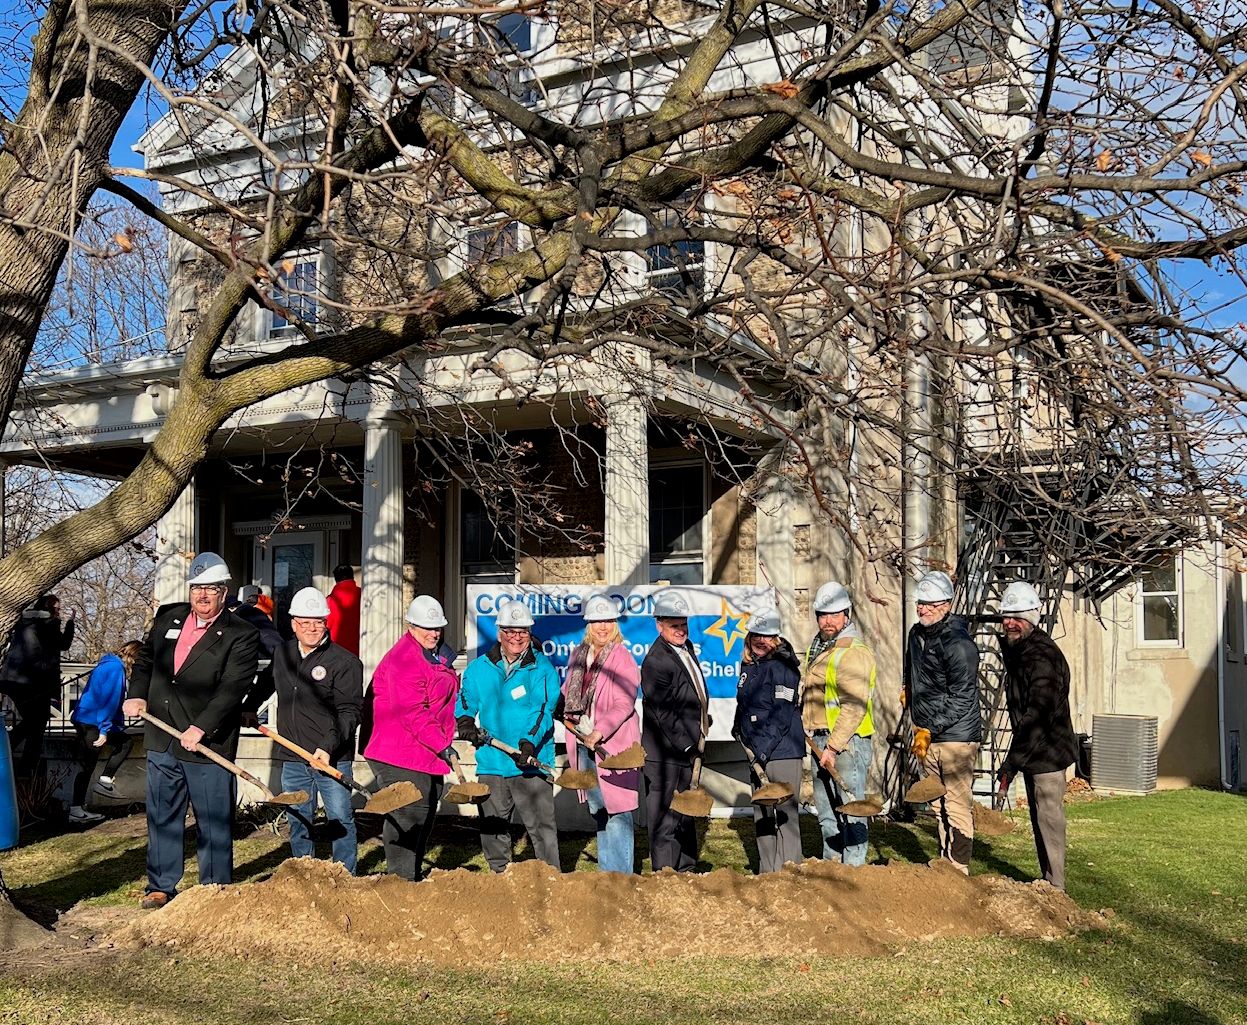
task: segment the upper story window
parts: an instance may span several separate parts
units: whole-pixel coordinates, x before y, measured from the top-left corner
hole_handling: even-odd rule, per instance
[[[677,239],[649,247],[646,251],[646,278],[650,289],[669,294],[700,294],[704,288],[705,242],[693,239]],[[701,223],[702,215],[697,207],[683,208],[677,200],[676,205],[658,212],[650,221],[649,230],[671,228],[690,227]]]
[[[478,224],[468,231],[465,262],[468,267],[472,267],[515,254],[519,249],[519,224],[515,221],[499,221],[495,220]]]
[[[320,299],[322,280],[321,258],[319,253],[305,253],[292,256],[283,262],[270,290],[273,307],[269,312],[267,336],[274,338],[288,337],[307,329],[315,330],[320,324],[322,313]]]
[[[1162,646],[1181,646],[1183,633],[1183,617],[1182,560],[1175,554],[1163,556],[1140,574],[1137,613],[1140,644]]]

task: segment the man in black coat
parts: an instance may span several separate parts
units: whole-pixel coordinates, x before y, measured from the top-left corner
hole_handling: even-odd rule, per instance
[[[670,809],[673,795],[691,786],[693,759],[703,753],[710,723],[707,688],[698,660],[688,637],[688,603],[680,593],[668,590],[659,593],[653,608],[659,636],[651,646],[641,666],[643,744],[646,754],[644,771],[647,787],[646,807],[653,871],[669,866],[681,872],[693,871],[698,860],[697,835],[694,820]]]
[[[189,577],[190,601],[161,607],[134,665],[124,713],[132,717],[145,710],[182,732],[180,741],[148,723],[145,733],[147,760],[148,880],[142,907],[159,908],[173,897],[184,870],[184,821],[188,799],[195,813],[200,883],[229,884],[232,880],[232,829],[235,804],[235,776],[193,750],[199,743],[232,760],[236,755],[242,705],[256,674],[260,640],[256,629],[225,609],[230,572],[218,554],[201,552],[191,563]]]
[[[61,654],[70,648],[75,634],[73,612],[62,625],[60,600],[51,592],[42,596],[26,609],[11,634],[0,677],[0,691],[13,701],[20,719],[11,732],[10,741],[15,759],[16,778],[31,780],[39,773],[43,743],[53,704],[59,705],[61,698]],[[20,746],[22,753],[19,759],[15,754]]]
[[[1066,658],[1049,635],[1038,627],[1041,600],[1035,588],[1022,581],[1008,585],[1000,602],[1003,629],[1002,656],[1005,670],[1007,704],[1012,730],[1011,747],[1000,771],[999,786],[1002,794],[1019,771],[1023,776],[1042,877],[1057,888],[1065,889],[1066,823],[1064,805],[1067,771],[1076,759],[1077,745],[1069,707],[1070,672]]]

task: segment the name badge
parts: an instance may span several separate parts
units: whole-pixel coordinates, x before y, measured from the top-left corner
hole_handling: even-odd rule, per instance
[[[790,687],[776,687],[774,693],[775,700],[786,701],[792,701],[795,696],[795,689]]]
[[[521,684],[511,690],[510,695],[513,700],[518,700],[522,698],[526,695],[526,688]]]
[[[180,635],[180,628],[170,628],[165,635],[165,639],[178,639]]]

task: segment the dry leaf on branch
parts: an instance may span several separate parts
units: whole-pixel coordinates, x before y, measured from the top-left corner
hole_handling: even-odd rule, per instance
[[[769,83],[762,86],[763,90],[780,96],[786,99],[792,99],[800,92],[799,87],[789,80],[785,79],[777,83]]]
[[[127,233],[119,232],[112,237],[120,249],[125,253],[130,253],[133,249],[133,242]]]

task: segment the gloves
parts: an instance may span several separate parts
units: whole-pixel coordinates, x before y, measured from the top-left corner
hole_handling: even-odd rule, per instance
[[[477,747],[481,746],[481,732],[472,716],[461,716],[456,719],[456,738],[470,743]]]
[[[1009,769],[1002,767],[998,775],[998,793],[1003,797],[1008,790],[1014,777],[1015,773]]]
[[[906,708],[908,700],[906,689],[902,688],[899,693],[899,704],[902,709]]]
[[[448,764],[451,764],[451,757],[455,754],[453,745],[447,745],[447,747],[442,751],[437,754],[439,758]]]
[[[554,707],[553,717],[556,722],[562,720],[566,714],[566,707],[565,696],[561,691]]]
[[[523,769],[531,768],[536,759],[536,750],[534,746],[530,741],[524,740],[519,742],[518,749],[515,754],[511,755],[512,759],[518,768]]]
[[[917,728],[914,732],[914,737],[911,749],[914,756],[920,760],[925,759],[931,742],[931,734],[929,730],[925,728]]]

